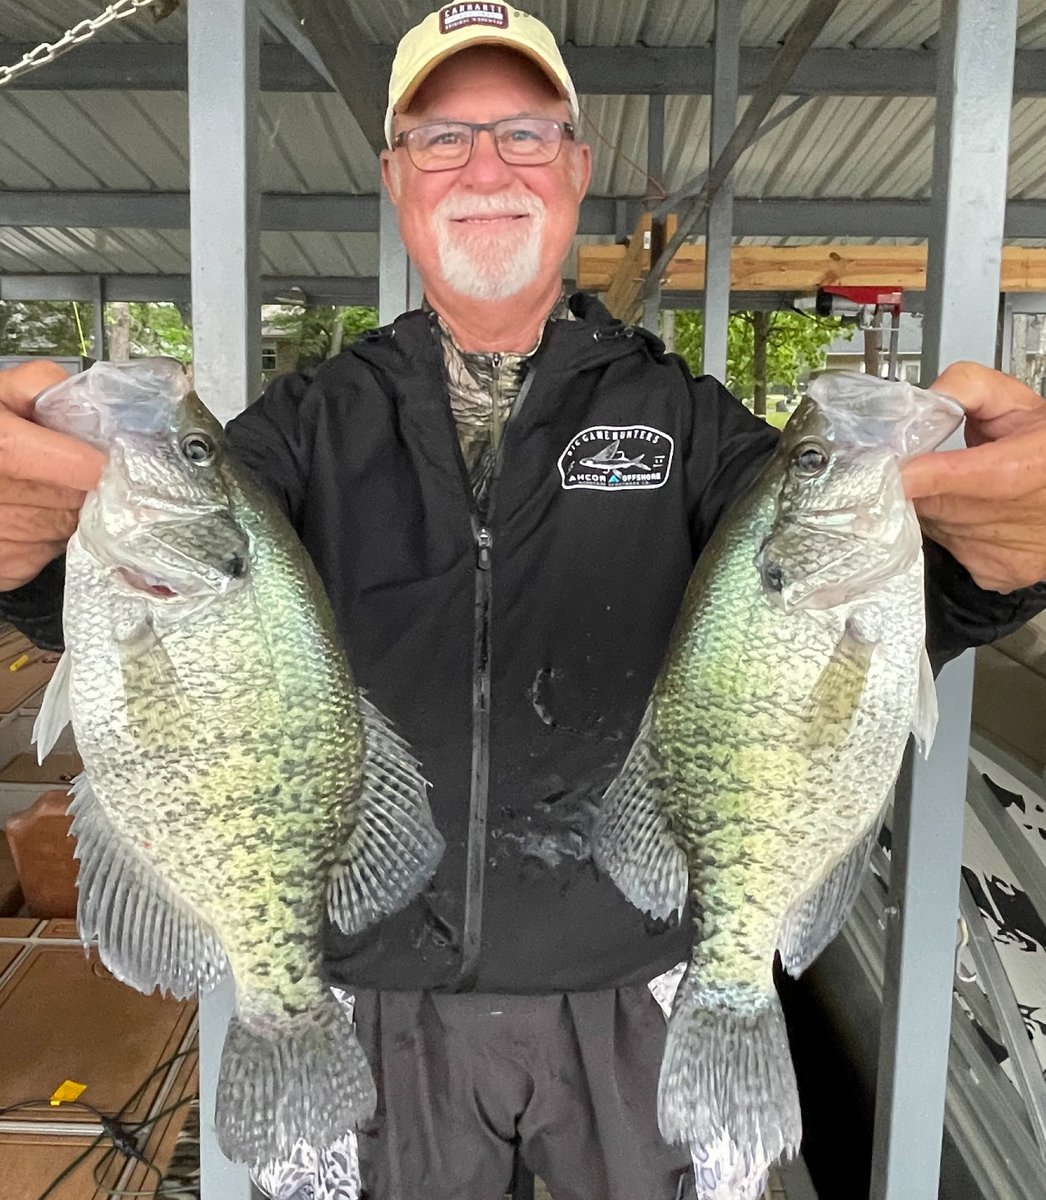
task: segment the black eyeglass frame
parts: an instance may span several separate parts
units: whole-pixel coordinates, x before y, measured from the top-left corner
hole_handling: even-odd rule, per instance
[[[392,138],[392,149],[405,148],[415,168],[426,173],[435,173],[462,168],[470,162],[475,147],[477,132],[490,131],[495,149],[502,161],[511,166],[548,166],[559,157],[564,139],[572,141],[576,140],[576,127],[571,123],[543,117],[509,117],[486,123],[478,123],[451,120],[426,122],[397,134]],[[561,136],[554,155],[549,159],[536,163],[511,162],[505,159],[494,133],[495,127],[515,120],[537,120],[546,121],[558,128]],[[467,127],[471,133],[471,140],[467,156],[463,162],[441,167],[421,167],[415,161],[406,140],[415,131],[434,126]]]

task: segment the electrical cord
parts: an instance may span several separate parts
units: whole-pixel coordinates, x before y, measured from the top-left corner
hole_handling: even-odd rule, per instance
[[[104,1114],[93,1105],[83,1100],[63,1101],[61,1105],[87,1110],[93,1114],[102,1126],[102,1132],[54,1178],[36,1200],[45,1200],[108,1139],[111,1143],[92,1170],[93,1181],[104,1192],[113,1197],[150,1197],[154,1200],[173,1193],[176,1189],[163,1189],[163,1173],[141,1150],[138,1140],[139,1136],[166,1116],[195,1101],[195,1096],[186,1097],[151,1117],[135,1122],[127,1122],[122,1118],[139,1099],[156,1076],[164,1072],[177,1061],[197,1054],[196,1046],[170,1056],[155,1067],[114,1115]],[[116,1153],[122,1153],[126,1159],[139,1162],[157,1176],[157,1185],[150,1190],[113,1189],[99,1180],[99,1171],[105,1171]],[[17,1110],[50,1105],[49,1098],[18,1102],[0,1109],[0,1117]]]

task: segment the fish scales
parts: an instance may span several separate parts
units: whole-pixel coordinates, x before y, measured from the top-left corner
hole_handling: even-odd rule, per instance
[[[228,1156],[257,1165],[288,1155],[300,1138],[319,1150],[374,1110],[374,1081],[351,1026],[323,978],[321,932],[326,914],[351,933],[408,902],[434,870],[443,846],[428,810],[425,782],[406,746],[354,687],[323,588],[310,559],[271,499],[222,452],[222,433],[173,362],[144,359],[128,366],[99,364],[38,399],[37,420],[86,438],[110,453],[101,483],[87,499],[68,552],[65,621],[67,649],[43,704],[37,734],[41,757],[70,718],[84,765],[70,808],[80,861],[78,925],[85,943],[97,938],[102,961],[121,979],[147,992],[158,986],[184,997],[232,973],[237,1007],[223,1049],[216,1108],[219,1143]]]
[[[659,1084],[659,1123],[666,1138],[692,1145],[701,1200],[755,1200],[776,1157],[798,1149],[801,1132],[797,1090],[772,972],[776,950],[790,973],[799,974],[839,929],[853,900],[911,729],[928,745],[937,713],[924,646],[923,571],[919,525],[901,484],[899,463],[943,440],[961,420],[961,408],[948,398],[864,377],[828,375],[817,381],[786,428],[773,458],[748,494],[725,516],[695,568],[639,733],[624,767],[607,792],[594,839],[595,858],[634,904],[663,919],[690,906],[695,928],[692,956],[676,994]]]

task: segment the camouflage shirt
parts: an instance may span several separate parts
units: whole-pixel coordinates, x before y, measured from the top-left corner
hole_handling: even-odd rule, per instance
[[[484,498],[493,470],[504,427],[510,418],[524,380],[528,361],[536,351],[549,320],[574,320],[565,295],[561,295],[547,318],[535,343],[527,352],[518,353],[466,352],[457,345],[451,332],[440,317],[439,324],[446,367],[451,409],[454,417],[470,483],[477,501]]]

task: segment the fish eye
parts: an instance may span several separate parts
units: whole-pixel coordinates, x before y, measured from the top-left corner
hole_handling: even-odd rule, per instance
[[[214,462],[216,450],[213,440],[205,433],[198,431],[193,431],[183,437],[180,444],[181,451],[186,460],[197,466],[207,466]]]
[[[800,443],[793,454],[793,464],[802,474],[812,476],[821,473],[828,465],[829,457],[826,449],[821,443],[814,441],[805,441]]]

